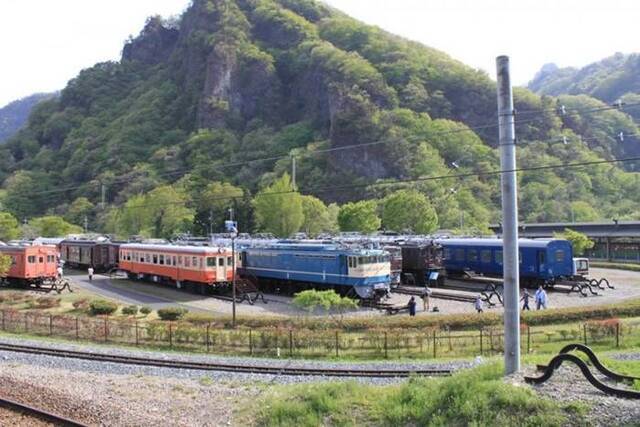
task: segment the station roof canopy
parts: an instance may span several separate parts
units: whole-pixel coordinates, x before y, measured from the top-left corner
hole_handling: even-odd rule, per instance
[[[568,228],[594,238],[598,237],[623,238],[640,238],[640,221],[624,221],[613,220],[609,221],[596,222],[556,223],[534,223],[530,224],[524,223],[519,224],[519,237],[533,238],[552,237],[554,233],[559,233]],[[490,227],[497,235],[501,234],[501,225],[491,225]]]

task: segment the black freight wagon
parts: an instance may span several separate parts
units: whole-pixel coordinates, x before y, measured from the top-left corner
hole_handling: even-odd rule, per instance
[[[420,244],[406,244],[401,247],[402,255],[402,281],[406,284],[414,284],[419,286],[423,286],[427,284],[430,286],[442,286],[444,283],[444,272],[442,254],[442,246],[436,243],[422,243]],[[430,273],[438,273],[437,283],[428,283]]]
[[[117,267],[118,259],[118,252],[120,243],[116,242],[85,240],[65,240],[60,243],[61,258],[67,266],[74,268],[86,269],[92,266],[96,272],[105,272]]]

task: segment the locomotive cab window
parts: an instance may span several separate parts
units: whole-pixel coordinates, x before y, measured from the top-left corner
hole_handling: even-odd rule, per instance
[[[555,256],[556,262],[563,262],[565,259],[565,252],[562,250],[556,250],[555,252]]]

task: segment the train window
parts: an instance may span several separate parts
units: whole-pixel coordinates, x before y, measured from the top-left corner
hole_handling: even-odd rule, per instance
[[[218,260],[218,266],[224,266],[224,259],[223,257],[219,257]]]
[[[173,263],[173,267],[174,266],[178,265],[176,263],[176,256],[172,256]]]
[[[447,248],[445,248],[443,254],[444,258],[447,260],[451,260],[452,258],[452,253],[451,249]]]
[[[454,259],[457,261],[464,261],[465,259],[465,253],[463,248],[459,248],[455,250],[455,252]]]
[[[195,268],[197,268],[198,264],[197,257],[192,257],[192,266]]]
[[[178,265],[180,265],[181,267],[182,263],[182,256],[178,256]]]
[[[545,260],[546,256],[544,251],[539,251],[538,254],[538,261],[539,265],[543,265],[545,262]]]
[[[216,263],[215,262],[215,257],[207,257],[207,267],[215,267]]]
[[[495,252],[495,262],[498,264],[503,264],[503,254],[502,250],[498,250],[496,251]]]
[[[478,260],[478,253],[476,249],[470,249],[468,252],[468,260],[473,262],[477,262]]]
[[[164,265],[164,255],[160,254],[162,255],[159,255],[159,263],[160,265]]]
[[[491,250],[482,250],[481,253],[481,262],[484,263],[491,263]]]
[[[232,266],[233,262],[232,257],[227,257],[227,264],[228,266]]]
[[[28,256],[28,263],[36,263],[36,257],[34,256]]]
[[[365,263],[364,258],[365,257],[358,257],[358,265],[359,263],[361,265]]]
[[[555,253],[556,262],[563,262],[565,258],[565,252],[562,250],[556,250]]]
[[[521,265],[522,263],[522,253],[520,250],[518,253],[518,260]]]
[[[145,261],[145,254],[143,253],[141,253],[139,257],[139,261],[140,263],[144,263]]]
[[[190,259],[189,257],[185,257],[185,267],[190,267]]]
[[[39,263],[44,263],[44,259],[43,257],[39,257],[38,260]]]
[[[200,269],[203,269],[203,259],[201,256],[199,259],[199,265]]]
[[[152,257],[153,264],[158,264],[158,256],[157,254],[153,254]]]

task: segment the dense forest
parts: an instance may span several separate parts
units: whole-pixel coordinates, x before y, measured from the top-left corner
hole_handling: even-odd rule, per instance
[[[219,232],[229,207],[234,209],[242,231],[270,231],[283,236],[298,231],[374,230],[379,228],[428,232],[440,227],[480,233],[491,222],[499,222],[499,175],[489,172],[499,169],[495,83],[486,74],[454,60],[444,53],[371,27],[313,0],[197,0],[177,19],[150,18],[141,33],[124,44],[121,61],[100,63],[79,73],[56,98],[39,104],[30,115],[27,126],[0,148],[1,207],[20,221],[46,215],[64,217],[68,223],[81,225],[86,217],[91,229],[115,233],[169,236],[177,232]],[[541,96],[523,88],[514,90],[518,115],[519,167],[554,165],[558,168],[520,173],[520,213],[522,221],[586,221],[604,218],[640,218],[637,163],[600,164],[582,168],[561,167],[565,163],[594,161],[633,155],[640,140],[630,135],[620,144],[617,134],[639,134],[636,124],[624,111],[604,109],[605,102],[585,95]]]
[[[0,144],[12,136],[21,128],[25,125],[33,107],[38,103],[44,100],[52,98],[56,94],[42,93],[37,93],[12,102],[1,108],[0,109]]]

